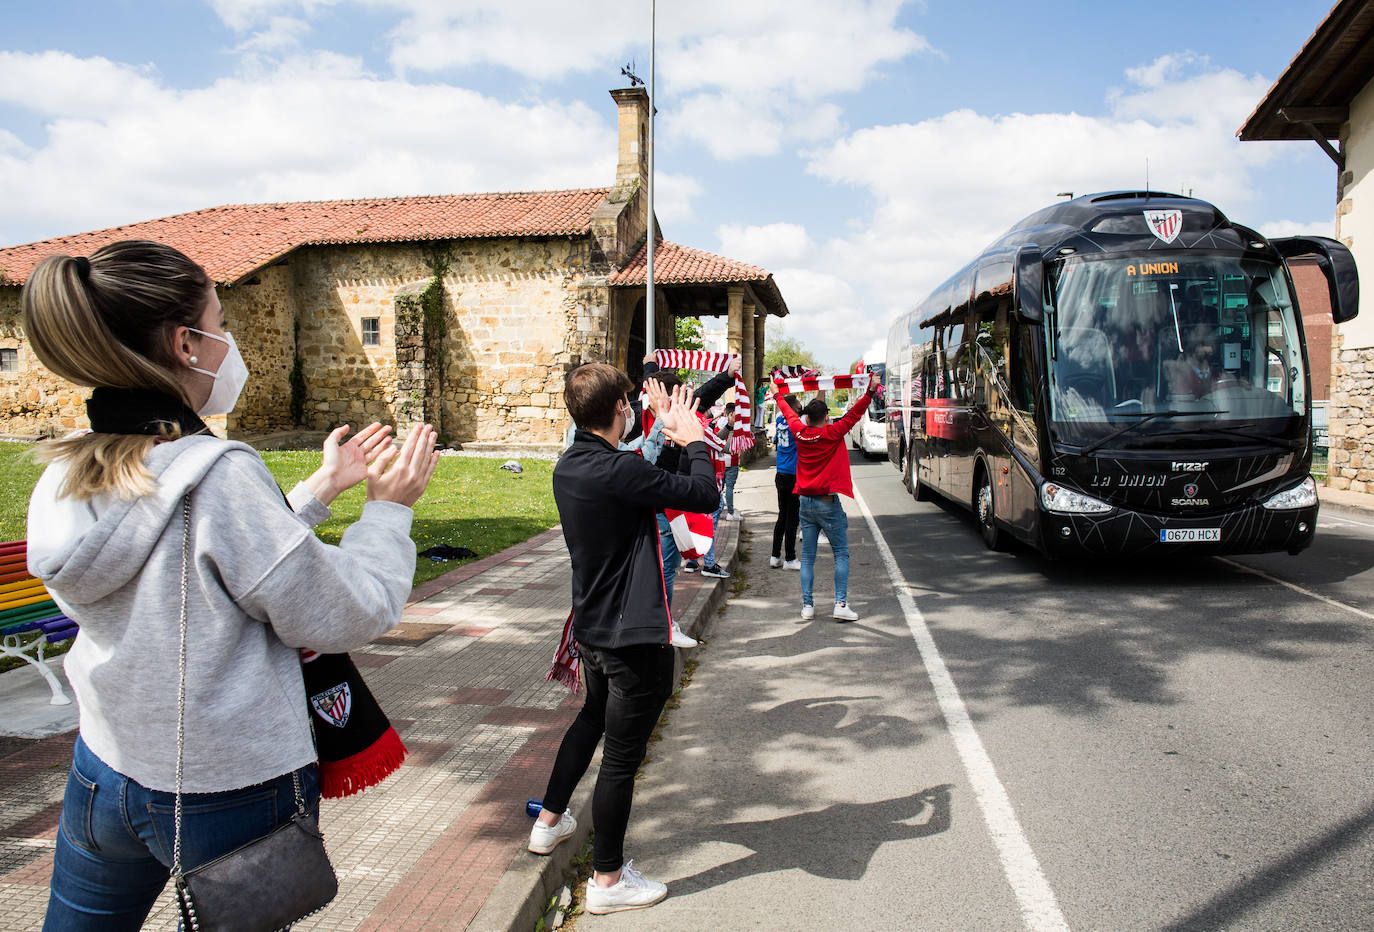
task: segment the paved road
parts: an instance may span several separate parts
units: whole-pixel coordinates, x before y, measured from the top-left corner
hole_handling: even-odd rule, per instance
[[[771,470],[749,470],[740,478],[750,547],[749,589],[730,604],[641,779],[627,848],[647,874],[670,883],[670,898],[651,910],[594,920],[598,927],[997,930],[1374,929],[1374,519],[1330,515],[1321,521],[1317,545],[1302,556],[1183,560],[1111,567],[987,552],[966,512],[910,499],[891,466],[853,459],[856,484],[910,594],[898,593],[860,507],[848,502],[853,554],[851,601],[864,617],[854,626],[798,619],[797,574],[766,567],[772,508]],[[829,559],[822,556],[817,605],[829,595]]]
[[[1086,929],[1373,929],[1374,917],[1374,615],[1374,520],[1331,513],[1321,519],[1316,545],[1304,554],[1098,565],[1047,561],[1031,553],[994,554],[984,550],[968,515],[957,508],[913,502],[886,462],[854,466],[860,489],[907,580],[1069,927]]]

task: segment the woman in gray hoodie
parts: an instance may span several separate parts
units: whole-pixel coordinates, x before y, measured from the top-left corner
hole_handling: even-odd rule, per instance
[[[322,469],[284,498],[254,449],[212,436],[200,418],[231,411],[248,376],[209,278],[197,264],[170,246],[128,240],[101,248],[88,257],[51,256],[34,270],[21,297],[25,331],[40,362],[60,377],[94,389],[87,406],[92,429],[48,444],[41,454],[51,462],[34,490],[29,513],[28,567],[81,630],[64,664],[78,701],[80,727],[60,821],[45,929],[138,930],[170,875],[176,774],[181,606],[188,610],[181,859],[187,870],[267,833],[291,817],[299,784],[311,809],[318,803],[315,757],[298,649],[342,653],[394,628],[410,591],[415,561],[411,507],[423,492],[437,462],[432,428],[417,428],[397,452],[376,424],[340,447],[346,426],[330,434]],[[312,531],[337,493],[365,479],[368,502],[338,546],[325,545]],[[189,557],[184,555],[186,502],[189,506]]]

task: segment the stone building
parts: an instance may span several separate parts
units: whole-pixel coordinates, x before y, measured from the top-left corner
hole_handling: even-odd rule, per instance
[[[616,183],[610,188],[224,206],[0,250],[0,435],[47,436],[84,425],[84,391],[43,370],[25,343],[19,313],[20,287],[37,263],[50,254],[86,255],[107,242],[147,238],[174,245],[202,265],[213,278],[227,319],[251,372],[236,409],[219,424],[230,437],[256,439],[269,435],[381,420],[401,428],[427,420],[449,441],[473,444],[544,446],[560,442],[567,420],[562,400],[564,372],[580,362],[607,361],[638,375],[644,353],[647,93],[635,87],[611,92],[620,109]],[[728,315],[732,350],[744,353],[746,378],[761,366],[765,317],[789,312],[768,271],[662,240],[658,232],[655,253],[655,345],[672,347],[675,315]]]
[[[1240,140],[1310,140],[1321,146],[1337,167],[1335,193],[1335,235],[1354,255],[1366,292],[1374,281],[1374,215],[1374,65],[1374,0],[1339,0],[1319,25],[1238,132]],[[1328,485],[1338,488],[1374,493],[1374,314],[1363,310],[1359,317],[1336,326],[1329,341],[1332,360],[1330,380]],[[1295,268],[1295,283],[1303,302],[1303,285]],[[1304,325],[1308,326],[1308,308],[1304,302]],[[1318,364],[1309,345],[1314,370]]]

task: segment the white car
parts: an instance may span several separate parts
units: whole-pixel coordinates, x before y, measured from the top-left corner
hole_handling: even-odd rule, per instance
[[[887,456],[886,424],[885,413],[880,413],[881,420],[875,421],[870,419],[870,410],[865,412],[847,435],[849,443],[853,448],[860,451],[867,457]]]

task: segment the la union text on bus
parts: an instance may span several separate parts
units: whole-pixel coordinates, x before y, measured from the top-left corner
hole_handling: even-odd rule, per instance
[[[986,545],[998,549],[1013,537],[1049,555],[1137,553],[1183,549],[1202,553],[1299,552],[1313,541],[1319,505],[1311,470],[1312,406],[1302,321],[1286,259],[1312,255],[1327,277],[1334,322],[1352,319],[1358,311],[1358,278],[1351,253],[1336,240],[1313,236],[1267,239],[1202,200],[1164,193],[1129,191],[1090,195],[1055,204],[1024,219],[949,279],[889,330],[885,371],[888,457],[918,500],[937,494],[973,509]]]

